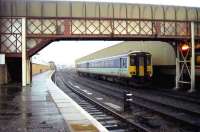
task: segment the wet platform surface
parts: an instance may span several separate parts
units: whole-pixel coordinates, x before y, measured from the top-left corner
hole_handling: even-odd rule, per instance
[[[47,76],[48,72],[45,73],[41,74],[40,74],[33,77],[33,82],[32,87],[28,86],[23,88],[22,87],[18,87],[15,85],[11,85],[1,86],[0,91],[0,132],[65,132],[69,131],[63,117],[60,113],[54,102],[51,97],[48,91],[48,89],[44,82]]]
[[[75,102],[67,95],[61,90],[51,81],[50,77],[52,73],[51,71],[33,76],[33,81],[32,86],[22,87],[15,84],[13,85],[9,84],[0,88],[0,132],[107,132],[107,129],[101,125],[98,121],[91,116],[85,111]]]

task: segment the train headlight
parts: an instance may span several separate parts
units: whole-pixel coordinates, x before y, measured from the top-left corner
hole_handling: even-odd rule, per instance
[[[150,77],[151,74],[151,71],[147,71],[147,73]]]
[[[130,72],[131,75],[135,75],[137,73],[133,72]]]

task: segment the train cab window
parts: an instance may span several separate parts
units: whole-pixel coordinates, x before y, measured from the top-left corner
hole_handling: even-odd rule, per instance
[[[130,66],[134,66],[135,64],[135,58],[136,57],[132,56],[130,58]]]
[[[147,57],[147,65],[151,65],[151,56],[149,54]]]
[[[139,66],[143,66],[144,64],[144,57],[139,57]]]

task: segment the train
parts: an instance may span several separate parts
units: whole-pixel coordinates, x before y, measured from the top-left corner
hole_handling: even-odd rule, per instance
[[[121,78],[135,80],[139,81],[143,80],[143,83],[145,80],[145,82],[151,78],[152,74],[151,54],[147,52],[136,51],[132,51],[130,52],[115,56],[111,56],[103,58],[90,60],[88,61],[84,61],[80,63],[76,64],[77,71],[80,75],[82,73],[93,74],[104,77],[107,76]]]
[[[135,85],[145,85],[152,81],[152,79],[157,80],[161,79],[166,80],[167,78],[170,80],[175,81],[176,67],[176,50],[173,46],[168,43],[159,41],[126,41],[98,51],[89,55],[80,58],[75,61],[76,72],[80,75],[86,75],[103,78],[122,79],[129,83],[133,83]],[[196,59],[196,63],[198,63],[199,58],[197,55]],[[174,85],[176,82],[171,83]]]

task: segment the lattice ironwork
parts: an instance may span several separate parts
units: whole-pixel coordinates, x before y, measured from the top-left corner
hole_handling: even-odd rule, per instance
[[[27,18],[27,38],[34,38],[43,39],[43,37],[48,38],[60,37],[64,38],[65,37],[69,38],[77,37],[77,35],[82,38],[86,37],[90,37],[94,36],[95,38],[102,37],[106,37],[111,39],[115,37],[123,37],[123,40],[126,36],[127,38],[134,37],[140,37],[141,39],[150,38],[155,40],[157,38],[174,38],[172,39],[181,38],[190,38],[190,27],[189,22],[179,21],[169,21],[153,20],[125,19],[127,18],[122,19],[102,18],[103,19],[97,18],[42,18]],[[20,18],[0,18],[1,30],[1,52],[10,53],[21,53],[21,29],[22,31],[21,22]],[[200,38],[200,23],[196,23],[196,34],[197,38]],[[29,42],[27,46],[30,49],[34,47],[38,42]]]
[[[152,30],[153,32],[152,22],[150,21],[141,21],[140,24],[140,34],[143,35],[152,35],[153,34]]]
[[[49,38],[41,38],[43,39],[37,38],[28,38],[27,41],[27,45],[28,43],[27,48],[28,54],[29,56],[33,56],[35,54],[50,43],[51,41],[51,39]]]
[[[176,39],[181,37],[184,38],[187,36],[189,39],[190,35],[190,30],[189,23],[191,22],[177,21],[172,21],[152,20],[124,19],[114,19],[110,18],[108,19],[102,18],[104,19],[90,18],[77,18],[49,19],[47,18],[43,19],[39,18],[36,18],[32,19],[27,19],[27,33],[29,37],[36,35],[38,37],[40,37],[40,35],[48,37],[48,35],[55,35],[50,37],[56,37],[56,35],[64,37],[72,37],[78,35],[84,37],[90,36],[101,37],[105,36],[118,37],[123,36],[123,38],[127,36],[127,37],[131,37],[131,36],[135,37],[137,36],[146,38],[151,37],[155,39],[156,35],[158,39],[160,35],[162,37],[168,37]],[[200,28],[199,24],[195,35],[200,37]]]
[[[56,23],[56,20],[52,19],[47,19],[49,20],[43,20],[42,23],[43,23],[42,26],[42,33],[45,34],[57,34],[56,29],[57,31],[56,27],[57,29],[56,25],[57,27]]]
[[[27,22],[27,33],[30,34],[42,34],[42,24],[41,20],[37,19],[29,19]]]
[[[86,32],[86,25],[85,20],[72,20],[72,34],[80,34],[84,35]]]
[[[22,20],[19,18],[1,18],[0,20],[1,30],[0,28],[0,33],[1,37],[0,35],[1,41],[0,40],[1,47],[1,52],[4,53],[20,53],[21,51],[22,40],[21,36],[22,28]]]
[[[27,50],[29,50],[36,47],[38,43],[39,45],[40,41],[41,43],[43,39],[39,38],[33,38],[35,39],[29,38],[31,39],[27,39]]]
[[[100,35],[108,35],[113,33],[112,30],[112,21],[105,20],[101,20],[100,23]]]
[[[127,33],[131,35],[131,34],[135,35],[133,34],[138,35],[139,35],[140,31],[140,22],[138,21],[128,21],[127,24]]]
[[[176,32],[177,34],[175,35],[180,36],[186,36],[190,35],[190,28],[189,24],[191,23],[182,22],[181,22],[177,23],[176,27],[177,25]]]
[[[115,35],[119,34],[120,35],[127,34],[127,22],[125,21],[118,20],[120,21],[114,21],[113,27],[114,29],[114,34],[117,34]]]
[[[162,26],[163,24],[161,31],[162,31],[161,35],[162,35],[165,36],[163,35],[170,36],[174,36],[176,33],[176,26],[175,22],[162,22]]]
[[[30,34],[57,34],[57,28],[58,28],[57,24],[57,20],[53,19],[47,19],[43,20],[39,19],[30,19],[29,21],[28,19],[27,26],[27,33]]]
[[[182,86],[186,84],[191,85],[191,79],[192,81],[191,74],[191,57],[188,55],[191,54],[191,44],[188,43],[189,46],[190,44],[190,49],[182,51],[181,46],[182,44],[177,45],[177,54],[176,65],[177,69],[176,74],[176,89],[177,89]]]
[[[88,20],[90,21],[86,21],[86,34],[100,34],[100,26],[99,28],[100,24],[99,21],[95,20]]]

